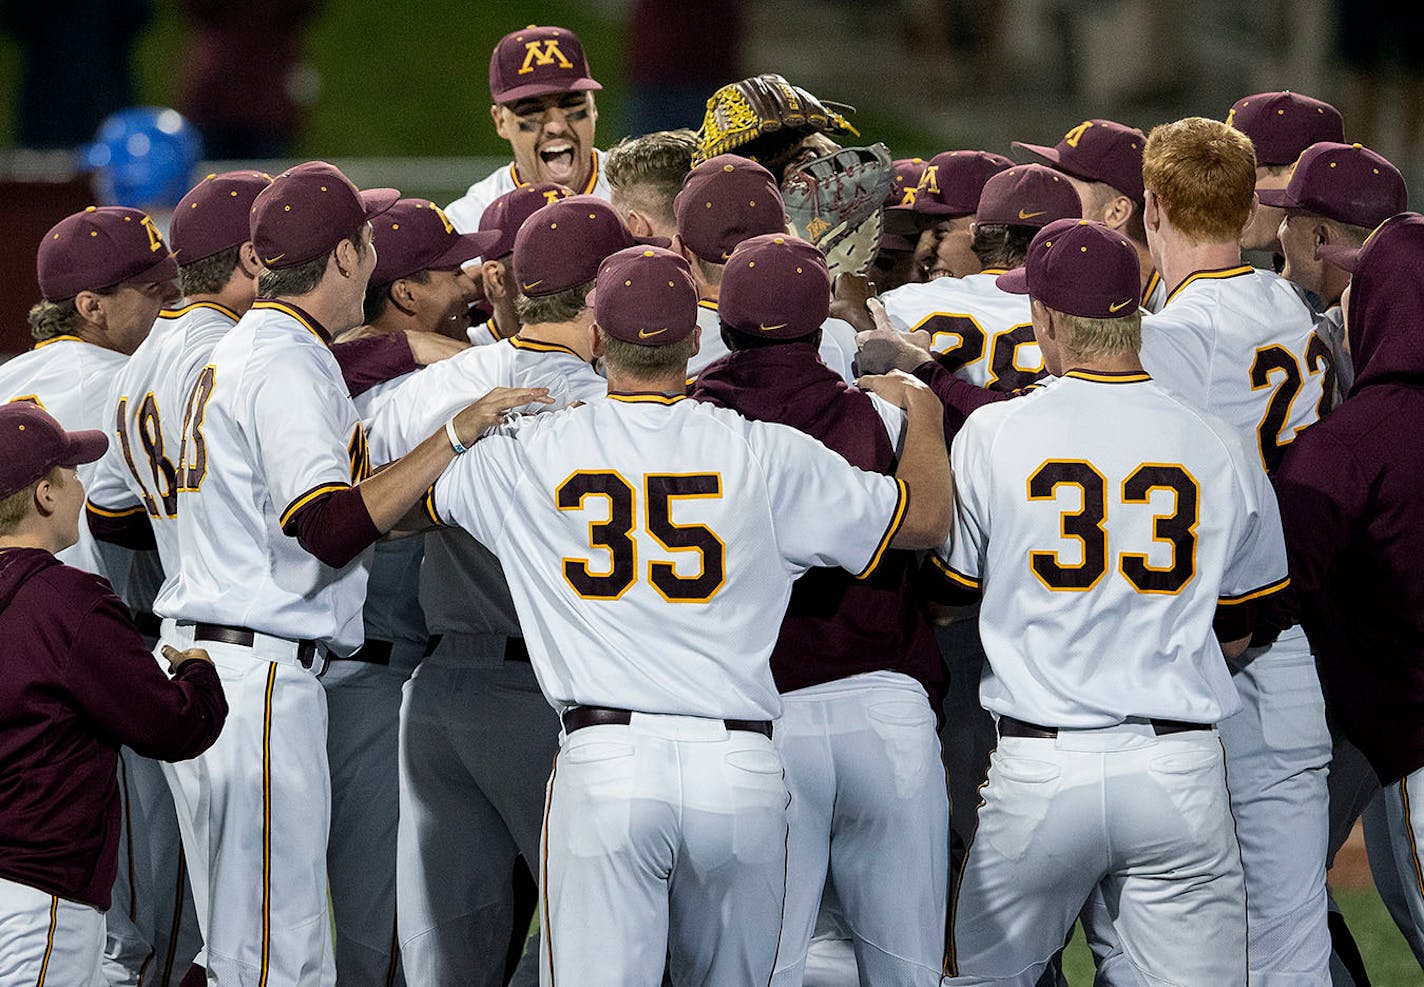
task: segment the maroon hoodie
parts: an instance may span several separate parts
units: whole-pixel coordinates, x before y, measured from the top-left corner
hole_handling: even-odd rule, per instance
[[[1274,478],[1285,531],[1295,605],[1318,660],[1327,701],[1346,736],[1364,753],[1385,785],[1424,766],[1424,542],[1424,279],[1424,215],[1406,214],[1382,225],[1360,256],[1350,289],[1348,331],[1356,378],[1345,402],[1294,441]]]
[[[187,661],[171,681],[162,671],[105,579],[62,564],[41,548],[0,549],[0,877],[103,910],[109,907],[118,851],[120,804],[116,780],[117,749],[124,744],[145,757],[173,761],[198,756],[216,740],[228,710],[217,673],[208,661]]]
[[[876,670],[898,671],[920,681],[938,711],[944,687],[944,669],[922,598],[913,590],[915,554],[907,551],[888,551],[873,574],[863,581],[838,568],[812,568],[795,583],[781,631],[771,657],[771,668],[779,691],[783,693]],[[791,343],[731,353],[702,371],[695,383],[691,397],[734,410],[750,419],[784,424],[810,435],[863,470],[892,475],[895,465],[894,451],[882,421],[867,395],[850,387],[819,360],[816,350],[809,345]]]

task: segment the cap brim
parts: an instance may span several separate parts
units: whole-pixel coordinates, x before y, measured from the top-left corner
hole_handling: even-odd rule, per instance
[[[470,262],[484,257],[487,251],[501,241],[502,233],[498,230],[487,230],[462,235],[429,265],[431,269],[450,269],[461,267]]]
[[[1276,189],[1258,189],[1256,193],[1259,202],[1263,205],[1279,208],[1294,208],[1297,204],[1295,200],[1288,196],[1289,188],[1278,188]]]
[[[657,247],[666,249],[670,249],[672,242],[670,238],[654,236],[646,237],[633,236],[632,238],[636,244]]]
[[[147,284],[171,281],[179,277],[178,264],[173,254],[165,251],[164,256],[153,265],[131,276],[124,278],[121,283]]]
[[[1316,259],[1325,261],[1353,275],[1357,269],[1359,258],[1363,250],[1363,246],[1355,246],[1344,244],[1326,244],[1317,247],[1315,253]]]
[[[911,208],[916,214],[932,216],[939,218],[956,218],[974,214],[974,210],[961,210],[922,196],[917,196],[916,201]]]
[[[916,249],[918,244],[917,240],[912,240],[905,236],[897,234],[883,234],[879,242],[879,250],[886,252],[896,252],[905,253],[912,252]]]
[[[585,78],[576,80],[568,85],[551,82],[535,83],[515,87],[494,96],[493,101],[501,106],[523,99],[546,95],[570,92],[585,92],[602,90],[601,84],[592,79]]]
[[[996,279],[995,284],[1001,290],[1011,294],[1025,295],[1029,293],[1026,267],[1020,267],[1000,275]]]
[[[1013,148],[1043,160],[1055,168],[1061,167],[1061,158],[1056,148],[1047,146],[1030,144],[1024,142],[1014,141],[1010,143]]]
[[[80,430],[66,433],[66,447],[56,465],[72,468],[97,461],[104,455],[108,448],[108,438],[102,430]]]
[[[401,197],[399,190],[392,188],[376,188],[360,191],[360,197],[366,221],[389,210]]]

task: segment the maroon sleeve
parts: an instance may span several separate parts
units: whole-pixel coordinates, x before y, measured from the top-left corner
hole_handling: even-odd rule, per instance
[[[1365,514],[1368,491],[1360,480],[1354,459],[1326,432],[1313,427],[1294,441],[1272,479],[1280,511],[1291,580],[1289,591],[1300,607],[1311,607],[1312,599],[1326,592],[1327,575],[1350,543],[1355,526]]]
[[[124,513],[95,511],[92,505],[86,503],[86,517],[89,530],[95,539],[135,551],[156,549],[156,542],[151,522],[141,506]]]
[[[228,711],[219,676],[209,662],[187,661],[172,680],[165,675],[117,598],[105,592],[77,625],[65,673],[66,684],[79,705],[101,730],[144,757],[168,761],[187,760],[204,752],[218,737]]]
[[[403,332],[376,334],[333,344],[331,349],[339,364],[350,394],[353,398],[374,386],[418,369],[408,340]]]
[[[935,358],[923,363],[913,371],[914,375],[927,385],[939,398],[944,406],[944,425],[946,442],[951,442],[970,414],[982,406],[1016,397],[1021,392],[1003,392],[979,387],[960,378]]]
[[[383,536],[372,520],[358,488],[348,487],[321,494],[299,508],[289,516],[283,526],[284,533],[297,539],[303,549],[329,567],[342,569]]]

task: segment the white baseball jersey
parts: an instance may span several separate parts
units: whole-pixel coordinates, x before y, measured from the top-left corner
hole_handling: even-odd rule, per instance
[[[1166,285],[1158,271],[1154,268],[1143,291],[1142,300],[1142,308],[1148,313],[1154,314],[1161,311],[1167,300],[1167,294]]]
[[[1163,387],[1193,406],[1212,413],[1245,432],[1258,450],[1258,461],[1268,472],[1274,469],[1297,434],[1315,422],[1329,407],[1335,393],[1335,371],[1331,348],[1315,331],[1314,316],[1294,285],[1271,272],[1245,266],[1193,274],[1172,292],[1164,311],[1143,320],[1141,356],[1143,365]]]
[[[282,527],[298,510],[321,494],[350,486],[369,473],[369,458],[365,436],[338,365],[320,329],[294,307],[262,299],[217,344],[198,378],[189,423],[180,448],[179,575],[166,590],[156,612],[163,617],[244,627],[289,640],[317,639],[339,654],[351,654],[363,641],[361,616],[370,551],[341,569],[330,569],[304,550]]]
[[[894,478],[860,471],[812,439],[789,427],[748,421],[733,412],[674,396],[612,394],[608,400],[520,420],[481,441],[439,479],[428,502],[436,519],[464,527],[496,554],[503,565],[541,688],[556,708],[578,704],[717,718],[774,719],[782,708],[768,664],[794,580],[811,566],[839,566],[861,574],[873,569],[903,520],[907,488]]]
[[[961,278],[942,277],[929,282],[907,284],[880,296],[892,325],[905,332],[924,330],[931,334],[931,349],[962,378],[980,387],[1014,391],[1038,380],[1044,375],[1044,361],[1033,332],[1029,297],[1001,291],[995,282],[1002,269],[989,269]]]
[[[499,197],[517,188],[531,184],[519,175],[515,163],[498,169],[483,179],[471,185],[463,196],[451,202],[443,211],[460,234],[476,232],[485,209]],[[611,189],[601,166],[601,152],[594,148],[592,173],[584,188],[575,191],[579,194],[590,194],[606,200],[611,198]]]
[[[489,345],[511,337],[506,335],[500,335],[492,319],[471,327],[467,331],[467,338],[471,345],[476,347]]]
[[[837,318],[829,318],[823,323],[821,340],[818,351],[822,362],[852,385],[855,380],[853,365],[857,350],[854,327]],[[729,351],[721,337],[717,303],[703,300],[698,303],[697,320],[701,333],[698,353],[689,361],[688,372],[689,379],[695,379],[708,365],[725,356]]]
[[[110,398],[106,431],[117,438],[96,467],[93,482],[86,488],[91,512],[124,514],[140,506],[150,519],[163,569],[170,583],[178,570],[178,512],[180,455],[185,414],[193,387],[215,344],[238,322],[238,314],[216,303],[202,302],[162,311],[149,336],[118,371]]]
[[[957,521],[941,568],[952,582],[983,590],[979,627],[988,659],[980,699],[994,713],[1054,727],[1098,728],[1139,716],[1215,724],[1241,705],[1211,625],[1218,604],[1249,601],[1287,583],[1284,545],[1276,502],[1268,480],[1234,428],[1179,401],[1144,374],[1110,375],[1072,371],[1019,400],[988,405],[970,416],[953,443],[951,459],[957,482]]]
[[[400,458],[440,428],[457,413],[496,387],[548,387],[555,408],[603,397],[606,392],[606,381],[573,350],[560,344],[515,338],[487,346],[473,347],[403,378],[366,420],[373,464],[380,466]],[[538,411],[550,406],[539,405]]]
[[[50,413],[66,430],[100,430],[113,437],[113,410],[108,400],[114,377],[129,357],[73,336],[58,336],[38,343],[34,348],[0,365],[0,403],[31,401]],[[124,595],[132,553],[94,540],[84,517],[80,517],[78,543],[56,555],[64,563],[107,577],[120,597]],[[78,467],[78,474],[86,489],[90,489],[98,465],[86,464]]]

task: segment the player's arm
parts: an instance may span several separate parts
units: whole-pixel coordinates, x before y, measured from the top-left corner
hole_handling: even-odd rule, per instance
[[[954,484],[941,421],[942,407],[936,397],[922,382],[902,372],[896,371],[886,375],[861,378],[858,385],[906,411],[905,439],[895,474],[909,489],[910,495],[903,522],[890,543],[891,547],[903,549],[931,548],[943,544],[949,535],[954,519]]]
[[[136,492],[137,480],[125,465],[124,434],[117,429],[109,430],[110,440],[106,454],[94,464],[86,483],[86,502],[85,519],[91,533],[95,539],[133,550],[144,550],[156,547],[151,522],[144,504]]]
[[[1252,636],[1263,622],[1276,621],[1288,598],[1284,595],[1290,584],[1281,518],[1270,482],[1239,434],[1232,430],[1222,436],[1229,441],[1239,491],[1237,524],[1233,526],[1235,544],[1228,555],[1220,585],[1213,630],[1227,658],[1238,657],[1252,642]],[[1279,622],[1277,629],[1295,622],[1288,618]]]
[[[368,335],[333,344],[331,349],[340,367],[350,395],[354,398],[372,387],[439,361],[467,348],[469,344],[432,333],[386,333]]]

